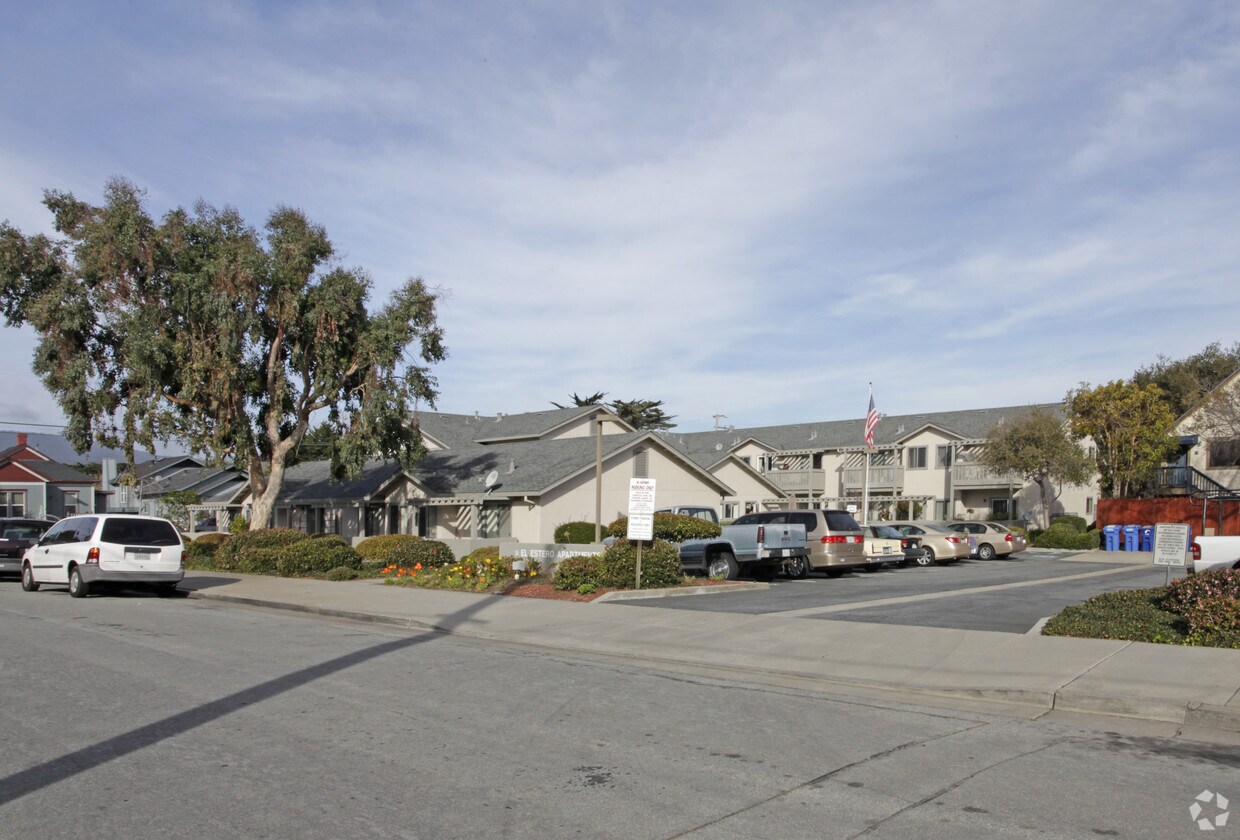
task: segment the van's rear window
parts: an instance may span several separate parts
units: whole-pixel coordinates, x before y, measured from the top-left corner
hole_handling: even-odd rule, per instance
[[[180,538],[174,527],[169,522],[153,519],[110,518],[105,521],[100,538],[102,542],[126,545],[167,546],[180,544]]]
[[[824,511],[824,515],[827,521],[828,529],[832,531],[860,531],[860,527],[852,515],[846,512],[838,511]]]

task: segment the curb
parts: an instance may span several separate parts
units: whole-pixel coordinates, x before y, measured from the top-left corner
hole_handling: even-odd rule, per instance
[[[769,589],[771,584],[760,582],[741,582],[732,584],[642,590],[616,590],[604,594],[589,603],[595,603],[685,596],[717,594]]]

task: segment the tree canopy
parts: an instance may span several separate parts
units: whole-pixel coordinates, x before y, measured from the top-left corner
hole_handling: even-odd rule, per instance
[[[1142,386],[1133,382],[1113,381],[1095,388],[1084,383],[1068,394],[1066,400],[1072,434],[1077,438],[1090,437],[1096,446],[1101,491],[1104,496],[1122,498],[1133,495],[1159,466],[1177,450],[1179,440],[1173,434],[1176,419],[1158,386],[1151,384]]]
[[[1206,346],[1202,351],[1180,360],[1173,360],[1163,355],[1159,356],[1157,361],[1136,371],[1133,377],[1133,383],[1144,386],[1152,384],[1160,388],[1174,415],[1178,418],[1202,400],[1209,392],[1240,367],[1240,341],[1225,350],[1217,341]]]
[[[96,442],[124,448],[132,462],[135,444],[154,451],[156,441],[177,438],[217,462],[231,460],[248,469],[256,527],[266,523],[282,483],[287,457],[307,433],[312,413],[323,412],[342,436],[333,449],[333,472],[355,473],[370,456],[383,455],[410,465],[425,452],[418,430],[409,424],[410,408],[421,400],[433,406],[438,386],[427,366],[446,357],[436,313],[437,294],[416,277],[405,281],[376,313],[366,310],[372,285],[364,270],[340,266],[325,230],[294,208],[276,207],[260,235],[231,208],[220,210],[200,202],[190,211],[174,208],[157,224],[144,207],[144,193],[130,183],[116,178],[106,185],[103,205],[94,206],[63,192],[44,192],[59,238],[23,234],[6,222],[0,225],[0,308],[10,326],[30,325],[39,335],[33,366],[68,418],[66,437],[79,452]]]
[[[631,400],[616,400],[605,402],[606,392],[597,392],[590,396],[582,397],[575,393],[570,396],[574,407],[597,405],[606,407],[630,425],[637,429],[663,430],[673,428],[676,424],[672,422],[675,416],[667,416],[663,409],[663,401],[635,399]],[[553,402],[551,403],[558,408],[571,407]]]
[[[998,425],[989,432],[986,445],[980,458],[981,463],[998,471],[1015,473],[1039,487],[1043,516],[1043,527],[1050,525],[1051,505],[1061,492],[1064,484],[1084,485],[1094,473],[1093,463],[1068,433],[1063,420],[1048,411],[1038,409],[1021,418]]]

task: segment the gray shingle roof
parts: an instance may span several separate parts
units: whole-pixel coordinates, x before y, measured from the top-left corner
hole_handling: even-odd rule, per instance
[[[422,431],[452,449],[458,449],[477,444],[481,441],[501,441],[511,439],[531,439],[539,437],[558,427],[600,410],[603,406],[584,406],[544,411],[488,416],[477,416],[420,412],[414,416]]]
[[[286,471],[279,498],[282,504],[303,504],[322,501],[360,501],[371,495],[402,470],[398,462],[375,459],[366,464],[357,478],[332,481],[330,473],[330,462],[326,460],[298,463]]]
[[[776,450],[791,451],[861,447],[864,443],[864,418],[857,419],[734,429],[682,434],[670,433],[666,435],[679,451],[689,454],[695,461],[714,452],[717,460],[740,443],[754,439]],[[1002,420],[1012,421],[1041,408],[1063,418],[1064,412],[1061,403],[1052,403],[994,408],[884,416],[875,428],[875,445],[895,444],[925,426],[933,425],[964,439],[982,439]]]

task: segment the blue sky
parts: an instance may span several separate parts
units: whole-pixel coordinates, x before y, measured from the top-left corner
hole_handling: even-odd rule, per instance
[[[0,35],[0,215],[27,232],[51,230],[41,191],[50,187],[98,201],[107,178],[118,174],[146,188],[153,213],[204,201],[236,207],[257,227],[277,204],[299,207],[328,229],[343,263],[370,271],[378,301],[412,274],[446,290],[440,313],[450,357],[436,369],[446,412],[540,411],[572,393],[662,399],[682,431],[709,429],[716,413],[737,427],[862,417],[871,380],[880,412],[895,414],[1054,401],[1079,382],[1122,378],[1163,354],[1175,358],[1240,338],[1240,6],[1232,2],[935,2],[253,4],[52,2],[8,8]],[[0,326],[0,350],[7,361],[0,421],[59,423],[61,412],[29,370],[33,334]]]

